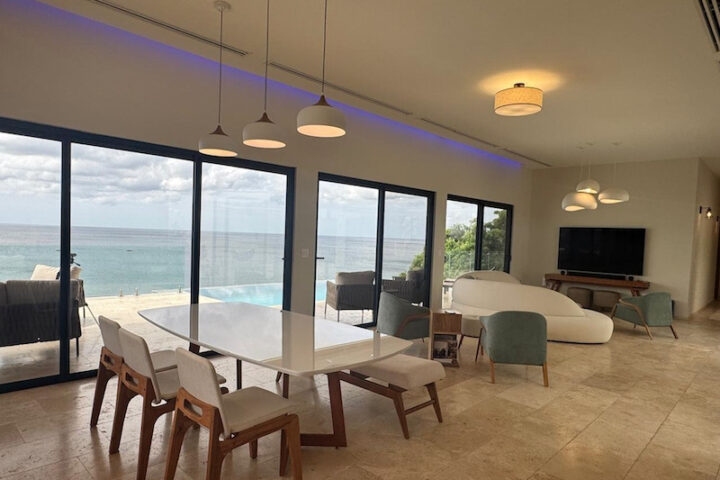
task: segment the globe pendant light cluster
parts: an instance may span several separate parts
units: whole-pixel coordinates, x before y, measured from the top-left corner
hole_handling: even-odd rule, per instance
[[[615,204],[629,201],[629,194],[626,190],[618,188],[608,188],[602,191],[598,182],[590,177],[590,165],[588,162],[588,178],[580,181],[576,186],[576,190],[565,195],[562,201],[561,206],[564,211],[571,212],[585,210],[596,210],[599,202],[605,204]],[[582,178],[582,165],[581,167],[580,177]],[[614,168],[616,171],[616,162]]]
[[[297,131],[303,135],[321,138],[339,137],[346,134],[345,117],[340,111],[330,105],[325,98],[325,70],[327,27],[327,13],[328,1],[324,1],[323,49],[321,95],[316,103],[301,110],[297,116]],[[284,133],[269,117],[267,113],[268,85],[270,0],[266,2],[266,41],[264,83],[264,112],[258,120],[245,126],[243,130],[243,144],[251,147],[267,149],[279,149],[285,147],[287,142]],[[238,146],[224,131],[221,126],[223,55],[223,26],[224,12],[231,8],[227,2],[218,0],[213,4],[220,13],[220,45],[218,84],[218,112],[216,129],[199,140],[197,149],[203,154],[220,157],[235,157],[238,153]]]
[[[273,122],[270,119],[267,114],[268,71],[269,53],[269,28],[270,6],[270,0],[266,1],[266,45],[265,60],[264,83],[264,111],[262,115],[256,122],[246,125],[243,131],[243,142],[245,145],[257,148],[274,149],[282,148],[286,146],[285,136],[281,129]]]
[[[214,3],[216,9],[220,12],[220,43],[218,86],[218,105],[217,126],[215,130],[201,138],[198,143],[198,150],[203,154],[220,157],[233,157],[237,156],[238,149],[234,141],[223,130],[221,126],[222,85],[223,59],[223,23],[224,11],[231,9],[230,5],[226,2],[219,0]]]
[[[325,0],[324,5],[323,48],[322,73],[321,95],[318,101],[312,105],[304,108],[297,114],[297,131],[304,135],[323,138],[330,138],[343,136],[346,132],[345,119],[343,114],[328,103],[325,97],[325,70],[326,48],[327,24],[327,10],[328,2]]]

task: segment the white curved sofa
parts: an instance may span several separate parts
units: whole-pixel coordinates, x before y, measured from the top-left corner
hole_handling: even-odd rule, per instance
[[[574,301],[562,294],[546,288],[523,285],[513,277],[503,272],[471,272],[458,278],[452,288],[452,309],[463,313],[463,334],[478,337],[480,330],[480,322],[478,317],[489,315],[496,312],[512,310],[537,312],[545,316],[547,323],[547,332],[548,340],[579,343],[604,343],[610,340],[614,326],[612,320],[604,314],[594,311],[580,308]]]

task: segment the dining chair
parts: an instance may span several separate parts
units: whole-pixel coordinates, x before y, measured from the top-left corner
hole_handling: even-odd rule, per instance
[[[146,476],[154,426],[158,418],[174,409],[175,401],[180,384],[178,374],[178,369],[174,368],[159,372],[155,371],[148,347],[143,338],[125,329],[120,329],[118,333],[123,354],[123,362],[119,379],[116,405],[109,450],[111,454],[118,452],[126,413],[130,400],[138,395],[142,397],[141,426],[136,480],[144,480]],[[224,377],[216,376],[215,381],[221,384],[225,381]]]
[[[284,475],[287,466],[288,454],[291,461],[293,478],[302,479],[299,424],[298,416],[292,412],[295,407],[294,402],[258,387],[251,387],[224,394],[214,380],[216,373],[213,364],[204,358],[182,349],[176,350],[180,387],[177,396],[164,480],[170,480],[174,478],[184,437],[190,426],[201,425],[209,430],[209,445],[206,480],[215,480],[220,478],[223,460],[232,450],[245,444],[249,444],[251,458],[257,458],[257,439],[281,429],[280,476]]]
[[[484,326],[484,333],[481,337],[481,342],[488,354],[490,365],[491,383],[495,383],[495,363],[501,363],[531,365],[541,366],[543,373],[543,382],[545,387],[549,387],[547,364],[547,326],[545,317],[537,312],[514,311],[501,311],[482,318]]]
[[[640,325],[644,327],[646,332],[652,341],[653,337],[649,327],[669,327],[675,339],[679,338],[677,332],[672,324],[673,320],[673,312],[671,295],[666,292],[653,292],[642,296],[633,296],[621,298],[612,310],[610,314],[611,318],[616,318],[627,321],[634,324],[634,328]]]
[[[102,315],[97,318],[103,344],[101,351],[90,422],[91,429],[97,425],[107,385],[111,378],[116,375],[120,375],[123,361],[122,348],[120,344],[119,332],[121,328],[120,324]],[[160,350],[150,354],[154,370],[159,372],[171,369],[176,367],[174,350]]]

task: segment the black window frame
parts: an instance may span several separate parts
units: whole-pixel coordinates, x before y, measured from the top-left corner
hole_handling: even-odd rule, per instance
[[[475,270],[481,270],[481,260],[483,244],[484,226],[484,207],[502,209],[507,211],[506,218],[505,246],[503,271],[509,274],[511,265],[512,256],[511,252],[512,248],[513,214],[514,206],[510,204],[474,198],[451,194],[448,194],[447,201],[452,201],[465,203],[477,206],[477,219],[474,266]]]
[[[14,391],[93,377],[97,375],[97,369],[70,373],[70,343],[68,327],[71,315],[70,286],[72,144],[80,144],[189,161],[193,163],[193,182],[192,193],[190,303],[197,304],[199,299],[202,181],[202,164],[217,164],[259,171],[282,174],[286,175],[285,232],[283,279],[283,310],[290,310],[292,303],[292,271],[294,226],[296,168],[241,158],[221,158],[207,156],[192,150],[82,131],[4,117],[0,117],[0,132],[10,134],[57,141],[61,143],[60,239],[59,360],[59,370],[57,374],[0,384],[0,394]],[[212,355],[216,352],[203,352],[204,355]]]
[[[318,223],[317,219],[319,214],[319,187],[321,181],[377,189],[378,193],[378,206],[376,242],[375,275],[375,291],[374,306],[372,314],[372,322],[363,323],[355,326],[362,327],[371,327],[376,326],[379,300],[382,289],[382,275],[384,236],[385,204],[385,192],[398,193],[425,197],[427,201],[426,231],[424,275],[427,280],[427,287],[423,301],[424,305],[429,306],[432,288],[432,280],[431,276],[432,266],[433,238],[435,215],[435,199],[436,193],[432,191],[346,176],[323,172],[319,172],[317,181],[316,208],[315,256],[313,298],[313,315],[316,307],[315,297],[318,253]]]

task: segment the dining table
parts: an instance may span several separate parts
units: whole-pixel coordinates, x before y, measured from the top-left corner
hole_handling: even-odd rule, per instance
[[[323,374],[327,375],[332,423],[332,433],[301,433],[301,445],[344,447],[347,443],[339,372],[387,358],[402,352],[412,345],[410,341],[379,333],[372,330],[286,310],[240,302],[218,302],[166,307],[142,310],[137,313],[150,323],[175,336],[188,341],[192,350],[197,351],[201,347],[236,359],[237,377],[237,389],[242,388],[242,362],[260,365],[284,375],[283,394],[288,397],[289,376],[310,377]]]

